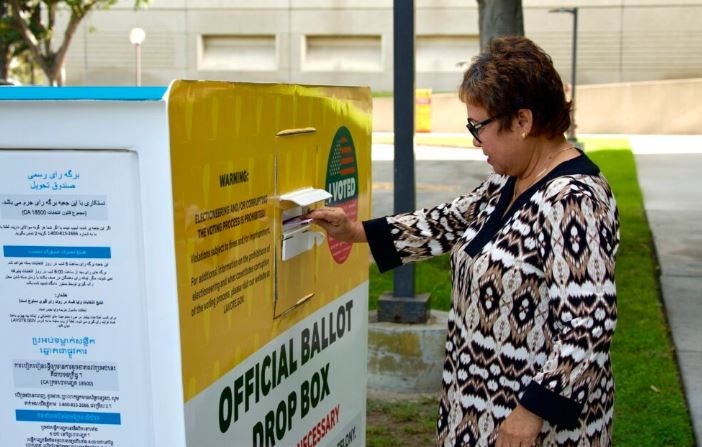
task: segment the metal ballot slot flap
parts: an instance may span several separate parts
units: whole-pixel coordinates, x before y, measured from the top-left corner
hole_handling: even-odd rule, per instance
[[[311,231],[308,226],[304,226],[283,234],[282,249],[282,260],[286,261],[304,252],[312,249],[316,243],[316,245],[320,245],[324,239],[324,234]]]
[[[322,189],[307,188],[285,194],[280,196],[281,206],[286,202],[292,205],[292,208],[284,209],[282,213],[282,242],[281,257],[282,261],[286,261],[306,251],[311,250],[314,246],[322,243],[325,237],[324,233],[312,231],[310,227],[310,220],[301,217],[309,211],[309,206],[326,200],[332,197],[330,193]]]
[[[293,202],[299,206],[304,207],[314,204],[318,202],[322,202],[332,197],[331,193],[323,189],[306,188],[280,195],[280,200],[283,201]]]

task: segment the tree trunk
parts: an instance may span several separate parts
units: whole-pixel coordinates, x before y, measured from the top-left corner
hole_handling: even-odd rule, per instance
[[[10,46],[3,35],[0,35],[0,81],[8,80],[9,74],[9,67],[11,60],[11,51]],[[9,14],[9,6],[5,4],[5,0],[0,0],[0,11],[2,14],[2,20],[5,21],[5,16]]]
[[[47,77],[50,86],[63,86],[65,83],[63,66],[65,65],[62,57],[59,62],[56,57],[53,62],[49,65],[49,69],[44,73]]]
[[[495,37],[503,35],[524,35],[524,30],[522,4],[522,0],[477,0],[479,8],[479,20],[480,48],[484,49],[490,41]]]
[[[0,36],[0,81],[4,81],[8,80],[9,75],[10,53],[8,46],[5,43],[4,39]]]

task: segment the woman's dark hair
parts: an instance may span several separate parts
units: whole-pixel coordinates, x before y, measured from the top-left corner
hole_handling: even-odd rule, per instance
[[[544,135],[551,138],[564,133],[571,124],[570,112],[572,104],[566,100],[562,80],[553,65],[552,58],[528,38],[520,36],[505,36],[495,38],[489,43],[488,47],[473,59],[471,65],[465,72],[459,91],[459,97],[464,102],[484,108],[492,116],[499,116],[500,130],[510,126],[511,119],[519,109],[531,109],[533,117],[532,135]]]

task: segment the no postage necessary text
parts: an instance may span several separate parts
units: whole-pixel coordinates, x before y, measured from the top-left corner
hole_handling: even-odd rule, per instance
[[[219,402],[219,428],[223,434],[245,414],[300,368],[352,330],[351,313],[354,301],[350,300],[314,323],[311,327],[306,327],[300,332],[299,358],[295,349],[295,343],[293,338],[280,345],[242,373],[236,376],[231,386],[226,386],[221,392]],[[277,441],[281,441],[293,425],[293,419],[299,410],[299,416],[302,420],[312,408],[316,408],[330,393],[328,378],[330,364],[327,363],[301,383],[299,390],[293,390],[279,402],[275,409],[267,412],[263,420],[255,423],[252,429],[252,446],[275,446]]]

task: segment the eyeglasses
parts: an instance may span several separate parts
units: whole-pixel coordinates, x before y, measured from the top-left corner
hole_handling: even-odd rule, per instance
[[[480,122],[476,122],[468,118],[466,126],[469,131],[476,140],[480,143],[482,143],[479,137],[479,133],[481,129],[499,117],[498,115],[491,117],[486,119]]]

